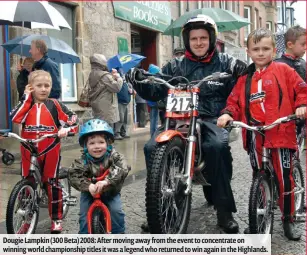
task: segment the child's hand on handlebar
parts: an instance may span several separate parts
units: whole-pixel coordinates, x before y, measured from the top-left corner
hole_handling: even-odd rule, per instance
[[[96,185],[97,184],[92,184],[92,182],[89,186],[89,191],[93,197],[95,195],[99,192],[97,192],[98,188]]]
[[[97,193],[101,193],[109,184],[109,181],[107,180],[102,180],[104,181],[100,181],[96,183],[97,191]]]
[[[228,114],[224,114],[220,116],[217,121],[217,126],[223,128],[226,126],[229,121],[233,121],[233,118]]]
[[[69,129],[65,128],[61,128],[58,132],[58,137],[61,138],[67,137],[68,133],[69,133]]]
[[[306,117],[306,106],[301,107],[297,108],[295,113],[297,117],[301,119],[305,119]]]

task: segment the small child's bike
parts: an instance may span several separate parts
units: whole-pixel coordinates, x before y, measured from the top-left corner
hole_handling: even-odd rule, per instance
[[[250,234],[272,234],[273,230],[274,215],[274,211],[277,207],[277,203],[279,195],[279,184],[271,161],[270,150],[262,146],[262,167],[256,174],[253,179],[250,191],[249,204],[249,226]],[[304,216],[305,185],[303,172],[298,158],[296,158],[296,154],[294,154],[292,175],[294,180],[294,189],[289,192],[294,193],[295,205],[295,219],[297,219]],[[229,126],[245,128],[250,131],[257,132],[264,136],[265,136],[265,130],[271,129],[280,124],[295,120],[298,118],[294,115],[290,115],[290,116],[279,118],[271,124],[266,126],[250,126],[242,122],[234,121],[229,122]]]
[[[91,205],[89,209],[87,214],[88,232],[90,234],[111,234],[111,216],[109,211],[107,207],[101,200],[101,194],[96,194],[94,197],[94,201]],[[100,181],[104,180],[109,173],[109,170],[106,170],[101,177],[94,177],[90,178],[91,182],[94,184]]]
[[[37,226],[39,215],[39,207],[47,207],[47,203],[48,199],[41,179],[42,170],[37,160],[40,155],[36,148],[35,144],[45,139],[57,137],[57,134],[52,134],[44,135],[37,139],[24,139],[14,133],[6,133],[0,132],[0,136],[7,137],[12,137],[17,139],[28,147],[31,153],[30,163],[30,172],[28,176],[21,179],[14,187],[10,195],[7,206],[6,219],[6,224],[7,234],[34,234]],[[61,168],[59,171],[59,182],[62,188],[63,198],[63,219],[67,214],[69,207],[77,204],[77,198],[71,195],[71,188],[67,180],[68,176],[67,169]],[[72,132],[67,136],[74,136]]]

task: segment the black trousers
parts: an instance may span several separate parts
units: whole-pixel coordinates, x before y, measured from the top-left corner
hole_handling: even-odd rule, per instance
[[[136,111],[137,117],[138,127],[145,127],[146,125],[147,119],[146,121],[147,105],[146,103],[137,103],[136,106]]]
[[[202,148],[204,155],[206,164],[206,168],[205,170],[209,181],[212,187],[213,201],[215,208],[231,212],[235,212],[237,211],[233,194],[230,182],[232,177],[232,158],[228,141],[228,131],[216,126],[216,120],[211,121],[201,121],[202,143]],[[156,145],[155,137],[165,129],[162,125],[154,134],[144,147],[145,160],[147,169],[151,170],[150,161],[151,154]]]

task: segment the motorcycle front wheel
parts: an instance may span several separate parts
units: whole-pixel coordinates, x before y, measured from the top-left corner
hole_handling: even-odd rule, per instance
[[[152,164],[147,174],[146,191],[146,207],[147,219],[150,233],[155,234],[179,234],[186,233],[189,221],[190,215],[192,195],[191,193],[187,195],[184,193],[186,186],[183,176],[184,176],[184,159],[186,144],[184,140],[178,137],[176,137],[165,143],[157,145],[152,155]]]

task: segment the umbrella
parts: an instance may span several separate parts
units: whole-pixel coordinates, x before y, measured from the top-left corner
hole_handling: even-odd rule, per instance
[[[63,16],[52,6],[48,2],[36,1],[27,2],[21,1],[0,1],[0,25],[8,25],[21,26],[26,27],[31,29],[36,28],[52,28],[54,29],[67,28],[71,29],[70,25],[67,22]]]
[[[132,68],[138,65],[145,57],[140,55],[135,54],[131,54],[127,53],[129,54],[119,54],[109,59],[107,63],[109,70],[113,69],[111,68],[117,69],[115,68],[120,68],[122,69],[124,73],[126,73]]]
[[[58,63],[81,63],[80,59],[76,52],[67,44],[63,41],[49,36],[44,35],[32,34],[34,35],[29,35],[15,38],[1,45],[3,47],[10,53],[19,54],[23,51],[23,56],[32,56],[29,52],[31,45],[32,40],[44,40],[48,47],[48,56],[54,61]]]
[[[204,8],[200,9],[197,9],[186,13],[177,19],[164,31],[163,35],[169,35],[180,36],[182,29],[184,25],[189,19],[198,15],[199,14],[203,14],[208,16],[212,18],[216,23],[219,32],[234,30],[239,29],[250,24],[248,20],[230,11],[218,8]]]

